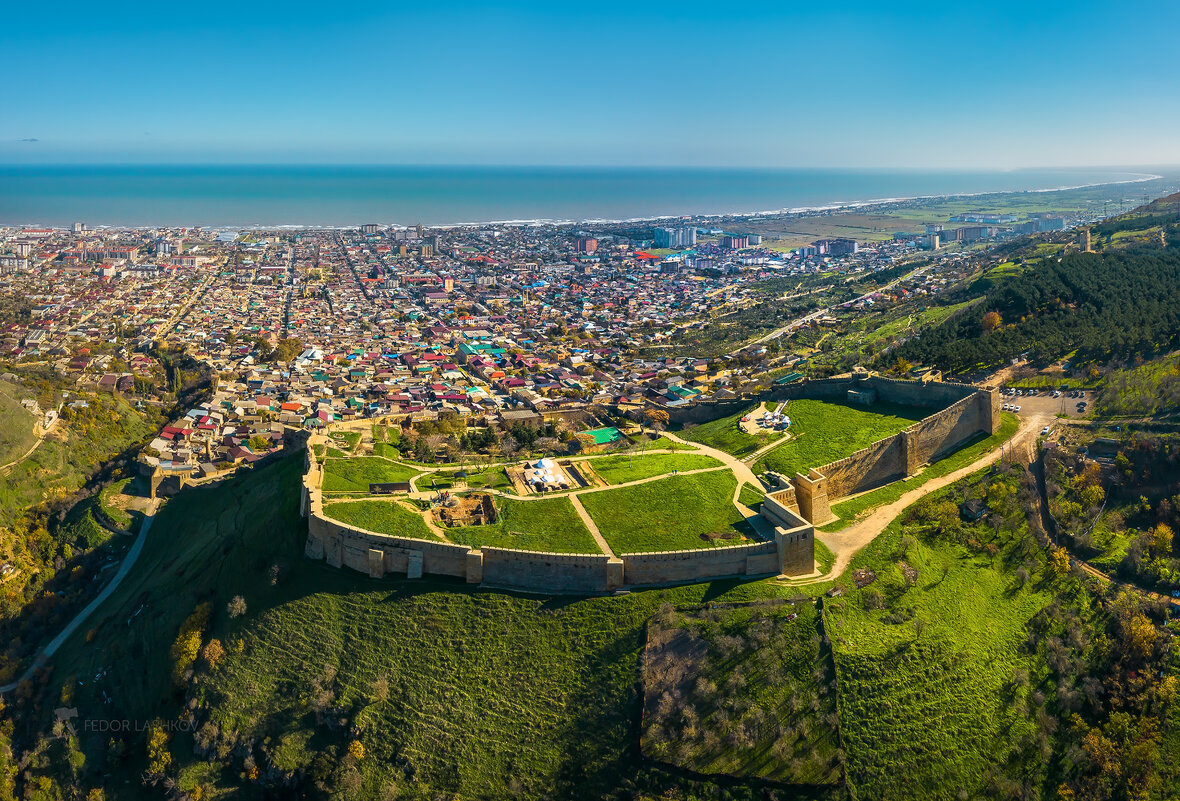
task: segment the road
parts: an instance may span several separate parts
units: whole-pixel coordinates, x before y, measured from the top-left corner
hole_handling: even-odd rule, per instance
[[[914,270],[882,287],[875,289],[856,298],[817,310],[793,321],[753,341],[731,351],[731,356],[753,345],[762,344],[778,338],[794,329],[806,324],[827,314],[835,307],[858,302],[868,298],[874,294],[885,291],[930,269],[930,265],[925,265]]]
[[[99,607],[112,595],[129,573],[138,559],[153,523],[159,503],[157,499],[147,511],[136,540],[128,551],[115,575],[96,597],[49,643],[45,646],[22,676],[16,681],[0,687],[0,693],[12,692],[24,681],[32,678],[35,671],[46,663],[64,643],[90,616]]]

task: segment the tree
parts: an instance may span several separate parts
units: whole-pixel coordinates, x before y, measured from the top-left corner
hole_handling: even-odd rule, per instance
[[[1172,555],[1174,533],[1171,527],[1165,523],[1161,523],[1156,525],[1152,531],[1152,551],[1155,556],[1166,558]]]
[[[354,740],[350,742],[348,749],[349,755],[354,759],[358,761],[362,760],[365,755],[365,750],[363,744],[358,740]]]
[[[220,660],[224,657],[225,651],[222,645],[218,639],[212,638],[202,651],[201,655],[210,668],[215,667]]]
[[[650,427],[657,431],[663,430],[668,424],[670,420],[668,412],[663,409],[646,409],[643,416]]]
[[[235,595],[227,605],[227,613],[231,619],[236,619],[244,615],[247,610],[247,605],[245,599],[240,595]]]
[[[982,319],[982,326],[984,331],[987,332],[993,331],[1000,327],[1002,323],[1002,319],[999,313],[993,310],[986,313]]]

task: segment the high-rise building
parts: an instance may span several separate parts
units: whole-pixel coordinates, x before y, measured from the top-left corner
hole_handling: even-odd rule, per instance
[[[1078,242],[1081,250],[1087,253],[1091,252],[1091,232],[1089,228],[1081,228],[1078,234]]]
[[[579,237],[575,244],[575,249],[577,252],[592,253],[596,252],[598,244],[597,238],[592,237]]]
[[[726,249],[737,250],[743,249],[749,247],[749,240],[747,236],[743,235],[724,235],[721,240],[721,246]]]
[[[84,222],[74,222],[72,225],[72,232],[76,234],[79,233],[85,232],[86,226]]]
[[[696,227],[676,227],[656,228],[654,232],[654,239],[655,247],[662,248],[687,248],[696,245]]]
[[[363,234],[375,234],[380,230],[380,226],[376,224],[363,224],[360,229]]]

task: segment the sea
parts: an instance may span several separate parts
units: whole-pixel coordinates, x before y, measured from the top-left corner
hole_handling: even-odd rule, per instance
[[[0,165],[0,225],[62,226],[78,220],[90,226],[331,227],[368,223],[446,225],[489,222],[579,222],[632,220],[691,215],[755,214],[830,208],[919,197],[1052,190],[1104,184],[1154,180],[1159,175],[1110,169],[1030,169],[995,171],[823,169],[423,166],[193,165]]]

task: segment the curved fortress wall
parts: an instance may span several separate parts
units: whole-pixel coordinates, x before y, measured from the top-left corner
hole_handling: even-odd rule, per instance
[[[621,588],[697,582],[733,576],[804,575],[814,572],[814,524],[830,518],[829,499],[868,489],[905,476],[968,439],[999,429],[999,396],[964,385],[922,383],[875,378],[816,381],[775,389],[773,399],[802,398],[845,400],[849,389],[873,388],[882,400],[903,404],[946,407],[901,432],[848,457],[795,477],[787,488],[768,494],[760,513],[774,528],[774,541],[680,551],[626,554],[614,558],[601,554],[561,554],[489,547],[480,548],[381,534],[334,521],[324,515],[320,490],[322,474],[308,447],[302,493],[302,512],[309,520],[306,556],[380,577],[388,573],[403,573],[412,579],[427,574],[459,578],[469,583],[531,592],[588,594],[608,592]]]

